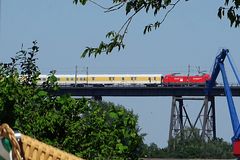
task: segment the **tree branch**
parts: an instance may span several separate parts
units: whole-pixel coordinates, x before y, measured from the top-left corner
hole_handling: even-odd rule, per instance
[[[169,9],[160,23],[161,24],[164,22],[168,15],[175,7],[180,1],[181,0],[178,0],[174,3],[169,5],[173,6]]]
[[[125,2],[122,2],[115,5],[109,7],[105,7],[96,2],[92,0],[89,0],[89,2],[90,2],[99,7],[101,7],[99,8],[106,10],[103,12],[107,13],[105,12],[111,12],[117,10],[118,10],[124,6]]]

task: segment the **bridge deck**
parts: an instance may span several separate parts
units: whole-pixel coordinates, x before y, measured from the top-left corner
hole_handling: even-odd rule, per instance
[[[69,94],[72,96],[204,96],[205,94],[205,87],[136,87],[128,86],[130,87],[125,86],[117,87],[77,87],[61,86],[59,91],[58,91],[54,94],[60,95],[65,94]],[[212,90],[211,95],[214,96],[225,96],[224,89],[223,85],[218,87],[214,87]],[[232,86],[231,88],[233,97],[234,96],[240,96],[240,86]]]

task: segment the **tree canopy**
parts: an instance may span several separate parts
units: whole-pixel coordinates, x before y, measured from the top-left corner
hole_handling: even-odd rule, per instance
[[[55,71],[50,72],[46,82],[39,86],[38,79],[40,72],[36,64],[37,59],[36,56],[39,50],[36,42],[34,41],[34,45],[28,50],[21,49],[12,59],[10,63],[0,63],[0,123],[7,123],[10,127],[18,130],[22,133],[38,139],[46,143],[86,159],[116,159],[120,160],[129,158],[136,159],[140,156],[144,135],[140,133],[140,129],[138,125],[138,116],[133,114],[133,112],[126,109],[122,106],[112,104],[114,103],[99,102],[84,98],[80,99],[74,99],[67,95],[58,96],[53,94],[58,88],[57,79],[54,75]]]
[[[190,158],[213,159],[227,159],[234,158],[233,154],[232,153],[232,148],[231,144],[226,142],[223,139],[219,138],[205,141],[201,136],[199,130],[195,128],[194,130],[196,134],[192,134],[185,137],[183,137],[179,135],[169,141],[169,146],[165,148],[159,148],[155,143],[151,143],[150,145],[145,144],[143,147],[143,153],[142,157],[161,158]],[[190,128],[185,130],[183,131],[185,132],[189,132]]]
[[[134,19],[135,15],[139,14],[140,12],[153,13],[153,16],[156,16],[160,14],[162,18],[155,22],[148,24],[144,27],[143,33],[145,34],[151,31],[160,27],[167,17],[179,3],[181,0],[114,0],[111,2],[109,7],[104,6],[98,2],[93,0],[73,0],[73,3],[76,4],[86,5],[88,3],[92,3],[101,8],[106,13],[117,11],[123,8],[126,15],[126,22],[122,25],[118,31],[111,31],[106,34],[106,38],[110,41],[108,42],[101,41],[97,47],[86,47],[82,54],[82,57],[91,56],[96,56],[102,53],[110,54],[115,48],[119,51],[125,47],[124,38],[127,33],[128,28],[132,20]],[[240,4],[240,0],[233,0],[231,1],[227,0],[223,0],[223,6],[219,6],[218,12],[217,10],[216,13],[220,19],[226,16],[230,23],[230,27],[239,27],[240,23],[240,16],[238,12]],[[182,0],[187,3],[191,3],[191,1],[187,0]]]

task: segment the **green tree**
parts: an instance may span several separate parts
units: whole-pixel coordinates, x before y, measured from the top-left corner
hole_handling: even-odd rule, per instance
[[[231,144],[223,141],[223,139],[219,139],[219,138],[212,140],[204,140],[201,136],[199,130],[200,129],[192,129],[188,129],[183,131],[186,136],[184,137],[180,135],[176,137],[170,141],[167,150],[169,154],[169,157],[174,158],[205,158],[224,159],[234,158],[232,154],[232,148]]]
[[[221,159],[225,159],[234,158],[232,154],[232,149],[231,144],[228,143],[223,141],[223,139],[210,140],[210,141],[205,142],[205,141],[193,138],[189,138],[191,139],[179,141],[175,146],[174,150],[172,150],[168,153],[170,153],[170,157],[175,158],[206,158]]]
[[[144,144],[143,148],[143,152],[141,157],[148,158],[172,158],[168,155],[170,154],[166,151],[168,150],[164,148],[162,149],[157,146],[157,144],[153,143],[149,144],[151,145]]]
[[[194,135],[196,136],[191,136],[188,138],[182,139],[182,137],[177,137],[173,139],[170,143],[172,143],[172,145],[169,146],[165,148],[159,148],[156,144],[152,143],[150,145],[144,144],[143,147],[142,157],[147,158],[182,158],[184,159],[189,158],[194,159],[192,158],[211,159],[233,159],[232,150],[231,144],[228,143],[223,141],[223,139],[219,139],[204,141],[199,134],[199,136]],[[173,142],[174,144],[174,148],[173,146]]]
[[[128,111],[122,106],[117,106],[111,103],[97,102],[91,100],[83,99],[76,100],[67,95],[57,96],[53,93],[58,89],[57,80],[54,75],[56,71],[50,72],[48,79],[41,87],[37,84],[38,76],[40,73],[36,64],[36,54],[39,50],[35,41],[33,47],[28,51],[21,50],[13,59],[11,63],[0,63],[0,109],[1,123],[8,123],[11,127],[16,129],[25,134],[29,135],[58,148],[74,154],[83,158],[90,159],[138,159],[141,153],[141,147],[143,142],[144,134],[140,134],[140,130],[137,124],[138,118],[132,111]]]
[[[82,54],[82,57],[91,56],[96,56],[102,53],[106,53],[107,54],[111,53],[115,47],[118,51],[125,48],[124,39],[125,35],[127,34],[128,28],[135,16],[141,12],[152,13],[154,17],[160,14],[164,17],[155,22],[149,24],[144,27],[143,32],[144,34],[160,27],[167,17],[179,3],[181,0],[112,0],[114,1],[110,2],[110,7],[106,7],[97,2],[93,0],[73,0],[73,4],[78,4],[85,5],[89,2],[94,4],[102,9],[107,13],[117,11],[119,10],[125,12],[127,19],[123,25],[122,25],[118,31],[111,31],[106,34],[106,38],[110,41],[106,42],[101,41],[97,47],[86,47]],[[240,0],[233,0],[231,1],[227,0],[223,0],[223,6],[220,6],[216,12],[219,18],[222,19],[222,17],[226,16],[230,23],[230,26],[239,27],[240,21],[240,14],[239,16],[238,11],[240,4]],[[186,3],[192,3],[190,1]],[[189,1],[187,0],[182,0],[183,1]]]

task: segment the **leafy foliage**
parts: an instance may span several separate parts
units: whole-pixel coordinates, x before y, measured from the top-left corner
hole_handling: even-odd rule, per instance
[[[214,158],[218,159],[227,158],[233,158],[232,153],[232,149],[231,144],[228,143],[223,141],[223,139],[219,139],[219,138],[212,140],[204,140],[201,135],[198,128],[190,128],[183,131],[185,136],[179,135],[172,139],[169,143],[168,151],[170,151],[170,156],[172,157],[185,158]]]
[[[227,16],[227,18],[228,18],[230,22],[230,26],[239,27],[240,23],[240,14],[239,16],[238,11],[240,4],[240,0],[232,0],[230,3],[229,0],[225,0],[225,4],[223,5],[226,7],[219,7],[218,12],[218,16],[221,20],[223,16]],[[225,14],[226,13],[228,14]]]
[[[170,150],[170,156],[174,158],[207,158],[224,159],[234,158],[232,154],[232,149],[231,144],[228,143],[223,141],[223,139],[210,140],[206,142],[204,140],[192,137],[188,139],[182,140],[175,144],[174,149]]]
[[[24,105],[28,103],[28,99],[31,99],[31,96],[36,92],[37,78],[40,73],[36,64],[35,65],[36,60],[35,56],[38,51],[38,47],[36,45],[36,41],[33,42],[33,47],[28,50],[30,51],[25,51],[21,50],[21,51],[17,53],[16,57],[12,58],[10,63],[0,63],[0,88],[1,86],[0,95],[0,111],[1,123],[9,123],[10,126],[14,126],[16,121],[17,121],[18,115],[19,104],[24,104]]]
[[[208,139],[208,140],[203,139],[200,133],[200,130],[196,128],[188,128],[184,130],[183,129],[182,133],[177,136],[173,139],[169,141],[169,145],[167,149],[168,153],[169,151],[169,156],[173,157],[174,159],[175,157],[182,158],[233,158],[231,151],[232,153],[231,145],[228,143],[223,141],[223,139],[216,139],[212,140]]]
[[[186,136],[183,140],[182,137],[177,137],[173,139],[169,142],[169,147],[160,149],[156,144],[152,143],[150,145],[146,145],[146,143],[143,147],[143,153],[142,157],[161,158],[188,158],[193,159],[191,158],[212,159],[227,159],[234,158],[232,154],[232,149],[231,144],[228,143],[223,141],[224,140],[218,138],[214,140],[204,141],[198,133],[198,135],[194,134],[196,135],[187,138]]]
[[[98,55],[102,53],[104,53],[108,54],[112,52],[115,47],[119,50],[124,49],[125,44],[124,43],[124,38],[127,33],[128,28],[131,22],[135,15],[139,13],[141,11],[148,13],[152,11],[154,16],[157,16],[160,11],[163,10],[164,16],[162,20],[161,21],[157,21],[148,25],[145,26],[143,33],[145,34],[151,31],[160,27],[160,26],[165,20],[168,15],[174,8],[180,0],[113,0],[112,2],[112,6],[110,7],[105,7],[96,2],[95,2],[91,0],[73,0],[74,5],[75,4],[79,4],[84,5],[88,2],[90,2],[102,8],[106,12],[110,12],[118,10],[124,7],[125,7],[124,13],[125,11],[125,13],[128,17],[126,21],[121,27],[118,32],[112,31],[108,33],[107,32],[106,38],[110,40],[108,43],[101,41],[98,47],[86,47],[82,54],[82,58],[83,57],[89,56],[88,57],[92,56],[96,57]]]
[[[54,91],[58,90],[57,79],[54,75],[56,71],[51,71],[47,80],[41,87],[37,83],[38,76],[40,73],[35,63],[36,59],[35,57],[38,50],[37,43],[33,42],[34,46],[27,51],[22,50],[13,58],[11,63],[1,63],[0,68],[0,117],[1,115],[0,123],[8,123],[12,128],[16,128],[21,132],[36,138],[44,142],[86,159],[129,159],[137,159],[140,155],[144,134],[139,133],[140,130],[137,124],[138,117],[128,110],[121,106],[116,106],[112,103],[98,102],[86,99],[73,99],[68,95],[58,96],[54,95]]]
[[[82,57],[91,56],[95,57],[99,54],[104,53],[108,54],[112,52],[115,47],[119,51],[124,48],[125,44],[124,43],[124,38],[127,33],[128,28],[131,22],[135,15],[142,11],[148,14],[151,10],[154,16],[158,16],[161,12],[163,18],[153,23],[148,24],[144,27],[143,32],[145,34],[151,31],[160,27],[170,13],[181,0],[113,0],[111,3],[113,4],[109,7],[105,7],[96,2],[92,0],[73,0],[73,3],[76,4],[86,5],[87,2],[92,3],[96,5],[104,10],[104,12],[110,12],[114,11],[119,10],[124,7],[126,7],[124,11],[127,17],[128,17],[125,23],[121,27],[118,32],[112,31],[107,34],[112,36],[105,36],[111,41],[107,42],[109,43],[101,41],[98,47],[86,47],[82,54]],[[232,0],[230,3],[229,0],[225,0],[224,7],[219,7],[217,15],[221,20],[225,15],[230,22],[230,26],[239,27],[240,23],[240,14],[239,16],[238,11],[240,4],[240,0]],[[183,1],[189,1],[185,0]]]
[[[103,40],[97,48],[95,48],[87,47],[83,53],[82,53],[81,57],[83,58],[87,56],[89,57],[94,54],[95,58],[98,54],[99,55],[103,52],[105,52],[107,54],[111,53],[113,49],[113,48],[117,47],[119,51],[125,47],[124,43],[123,45],[123,40],[124,36],[119,34],[120,33],[117,33],[112,31],[108,33],[107,32],[106,38],[110,38],[110,43],[104,43]]]
[[[151,143],[150,145],[144,144],[143,147],[143,152],[141,157],[148,158],[173,158],[170,155],[170,154],[167,149],[168,148],[162,148],[164,149],[159,148],[155,143]]]

